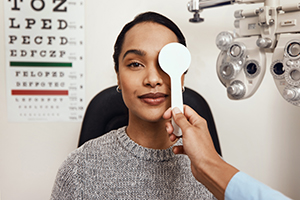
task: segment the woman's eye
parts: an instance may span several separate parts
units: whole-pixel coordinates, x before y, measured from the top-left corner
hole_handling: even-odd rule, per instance
[[[133,62],[128,65],[126,66],[130,67],[133,67],[134,68],[142,66],[140,63],[136,62]]]

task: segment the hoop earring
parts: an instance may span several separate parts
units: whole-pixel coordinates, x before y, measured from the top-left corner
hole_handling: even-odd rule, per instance
[[[116,91],[119,93],[121,93],[121,88],[120,90],[119,86],[117,86]]]
[[[185,87],[183,86],[182,88],[182,92],[185,92]]]

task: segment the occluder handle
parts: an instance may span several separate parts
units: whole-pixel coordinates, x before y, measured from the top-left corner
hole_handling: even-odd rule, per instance
[[[184,113],[183,110],[183,100],[182,91],[181,80],[181,76],[177,77],[172,77],[171,80],[171,105],[172,109],[176,107],[179,108],[182,113]],[[180,136],[182,135],[181,129],[179,127],[174,121],[172,118],[172,123],[174,130],[174,134],[179,137]]]

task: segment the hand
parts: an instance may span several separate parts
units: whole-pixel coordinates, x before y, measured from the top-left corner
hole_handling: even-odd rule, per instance
[[[219,160],[220,158],[216,151],[208,129],[206,120],[201,117],[192,109],[188,106],[184,104],[184,114],[182,114],[178,108],[174,108],[173,110],[170,108],[165,112],[163,116],[165,119],[169,119],[173,116],[175,123],[181,128],[182,132],[182,136],[183,146],[175,146],[172,151],[176,154],[186,154],[190,158],[191,162],[192,171],[195,177],[199,181],[201,181],[198,173],[195,172],[202,168],[202,164],[204,164],[208,161],[212,161],[214,159]],[[173,134],[173,126],[169,120],[166,124],[166,129],[170,136],[170,141],[174,141],[178,138]]]
[[[182,138],[183,146],[175,146],[172,151],[176,154],[186,154],[191,161],[191,169],[194,176],[197,180],[203,184],[219,199],[224,199],[225,190],[229,182],[234,174],[238,172],[238,170],[221,159],[215,149],[208,129],[206,120],[201,117],[192,109],[188,106],[184,105],[184,114],[177,108],[172,109],[170,108],[164,113],[163,118],[165,119],[169,119],[173,118],[176,124],[181,128],[182,132]],[[174,128],[173,127],[170,120],[166,124],[166,129],[170,136],[170,141],[175,141],[177,138],[173,133]]]

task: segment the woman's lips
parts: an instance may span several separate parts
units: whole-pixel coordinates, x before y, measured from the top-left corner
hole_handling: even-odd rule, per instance
[[[144,102],[150,105],[158,105],[164,102],[166,98],[169,95],[162,93],[148,93],[143,95],[142,95],[137,98],[139,98]]]

